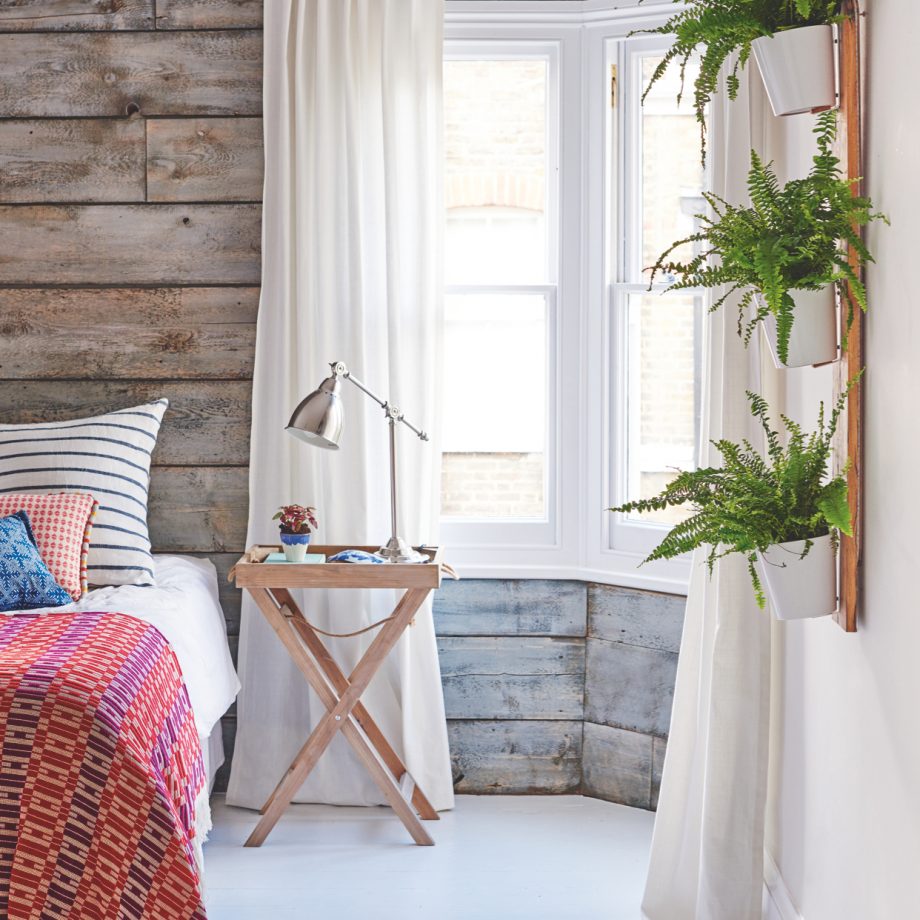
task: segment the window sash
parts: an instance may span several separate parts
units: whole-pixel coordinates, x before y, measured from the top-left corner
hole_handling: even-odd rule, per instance
[[[647,294],[667,296],[667,284],[657,284],[650,288],[647,283],[621,283],[611,285],[609,302],[608,345],[608,365],[611,369],[609,413],[609,429],[611,433],[611,443],[619,446],[618,450],[610,452],[608,472],[608,506],[618,506],[636,495],[630,484],[630,454],[636,450],[638,440],[630,427],[632,403],[636,396],[635,375],[635,362],[630,361],[635,332],[630,326],[629,318],[630,296]],[[611,515],[606,543],[607,550],[648,555],[670,530],[669,525],[620,514]],[[695,299],[695,364],[699,367],[701,340],[699,332],[704,318],[706,298],[703,290],[690,289],[674,293],[674,296],[691,297]],[[695,423],[697,431],[701,404],[700,379],[698,375],[694,382]],[[699,452],[699,445],[694,443],[694,463]]]
[[[494,284],[446,285],[445,295],[541,295],[546,301],[547,392],[545,396],[548,413],[544,451],[544,515],[540,518],[476,518],[441,516],[441,540],[463,556],[501,553],[507,557],[539,548],[553,549],[559,546],[560,513],[560,442],[561,321],[558,308],[561,269],[560,196],[559,186],[561,142],[560,110],[561,78],[561,44],[559,40],[509,36],[506,40],[450,39],[445,42],[445,60],[541,60],[546,62],[546,176],[544,214],[546,233],[546,284]],[[492,371],[500,381],[501,368]],[[488,367],[477,372],[490,373]]]
[[[631,107],[626,102],[632,89],[626,53],[666,46],[664,38],[626,39],[630,30],[657,27],[667,18],[667,10],[640,7],[593,14],[586,18],[570,3],[543,17],[551,3],[491,2],[487,5],[471,3],[449,5],[446,51],[451,57],[461,50],[474,56],[486,48],[499,55],[511,44],[516,52],[526,42],[558,48],[558,185],[557,189],[558,271],[554,286],[555,341],[556,472],[549,525],[490,523],[486,525],[442,523],[441,536],[452,560],[466,577],[569,578],[683,594],[689,581],[690,561],[683,559],[637,567],[664,529],[659,524],[653,537],[644,523],[620,522],[604,510],[613,504],[616,483],[613,474],[614,382],[620,364],[613,363],[614,294],[619,285],[634,284],[644,291],[642,278],[626,278],[625,222],[627,116]],[[620,98],[615,110],[610,105],[610,65],[618,65]],[[619,537],[644,533],[647,540],[623,540]],[[448,287],[448,293],[459,293],[467,287]]]

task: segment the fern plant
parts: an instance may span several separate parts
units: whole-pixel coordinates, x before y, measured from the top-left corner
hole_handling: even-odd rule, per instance
[[[756,566],[757,555],[773,546],[794,541],[806,541],[801,559],[809,553],[815,539],[828,535],[852,534],[846,471],[827,481],[832,442],[850,388],[858,381],[858,375],[837,401],[828,420],[821,404],[817,429],[808,436],[796,422],[782,415],[786,435],[784,447],[780,433],[771,427],[768,403],[761,397],[748,391],[751,412],[763,428],[766,441],[766,459],[745,439],[740,445],[726,439],[712,442],[722,456],[722,467],[681,472],[658,496],[626,503],[609,511],[617,512],[648,512],[689,505],[694,514],[675,526],[644,562],[673,558],[708,545],[707,563],[711,575],[716,560],[737,552],[746,557],[757,603],[763,609],[765,597]]]
[[[742,291],[738,309],[738,330],[747,345],[758,322],[771,313],[776,318],[779,358],[786,363],[795,308],[794,290],[819,290],[835,284],[847,309],[847,329],[852,322],[855,308],[867,308],[866,290],[860,278],[863,264],[874,261],[858,230],[875,219],[888,222],[884,214],[874,211],[870,198],[853,195],[853,182],[842,177],[839,161],[832,149],[836,133],[836,113],[828,112],[819,115],[815,129],[818,147],[809,175],[781,186],[772,166],[752,151],[747,184],[751,207],[735,207],[712,193],[703,193],[713,214],[697,215],[701,230],[671,246],[652,267],[652,283],[662,273],[674,280],[670,290],[725,287],[725,291],[710,308],[717,311],[736,291]],[[687,262],[669,261],[676,249],[689,243],[701,244],[699,254]],[[847,246],[856,254],[856,267],[850,262]]]
[[[788,29],[836,23],[842,19],[842,0],[673,0],[682,3],[685,8],[656,29],[639,31],[673,36],[673,43],[654,72],[644,93],[643,101],[652,87],[675,61],[679,62],[681,80],[680,101],[684,93],[686,69],[691,58],[699,52],[700,68],[694,84],[694,107],[700,127],[705,160],[706,109],[717,89],[720,72],[727,59],[737,51],[737,57],[725,79],[729,98],[736,99],[739,88],[739,74],[750,58],[753,41]]]

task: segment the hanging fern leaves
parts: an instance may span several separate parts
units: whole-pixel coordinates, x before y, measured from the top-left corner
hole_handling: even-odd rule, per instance
[[[723,439],[712,443],[722,457],[722,467],[680,472],[658,496],[627,503],[608,510],[625,513],[658,511],[673,507],[689,506],[694,514],[676,525],[645,561],[671,559],[707,545],[709,551],[705,560],[711,572],[718,559],[737,552],[748,560],[755,596],[762,608],[765,601],[755,565],[758,555],[774,545],[805,540],[807,554],[814,539],[830,534],[853,534],[845,470],[827,481],[833,441],[850,389],[858,383],[859,373],[836,402],[828,420],[822,404],[816,429],[809,435],[792,419],[781,417],[786,439],[771,425],[769,404],[759,395],[747,392],[751,412],[760,424],[765,436],[766,459],[747,440],[739,444]]]
[[[839,160],[832,151],[838,123],[834,111],[819,115],[815,129],[818,147],[809,176],[781,185],[773,168],[752,151],[747,184],[751,207],[737,207],[712,194],[704,195],[712,214],[696,216],[701,227],[697,233],[672,245],[652,267],[652,282],[662,273],[673,281],[671,289],[726,288],[710,309],[718,310],[733,293],[740,292],[738,331],[747,345],[758,322],[770,314],[776,318],[779,358],[786,363],[795,311],[795,290],[817,291],[835,284],[847,309],[849,329],[855,309],[867,310],[866,292],[860,276],[862,266],[874,260],[860,236],[859,228],[877,220],[888,221],[884,215],[873,210],[871,199],[853,195],[853,182],[843,178]],[[671,261],[672,254],[687,243],[697,244],[699,253],[687,262]],[[850,263],[848,247],[856,254],[858,269]]]
[[[750,58],[752,41],[791,28],[828,24],[840,21],[842,0],[674,0],[684,4],[685,8],[656,29],[640,31],[648,33],[673,36],[673,43],[653,73],[643,96],[643,101],[655,83],[662,78],[672,64],[678,62],[681,79],[679,102],[685,93],[685,76],[689,61],[696,55],[700,55],[700,68],[694,84],[694,108],[700,126],[705,160],[706,110],[718,87],[720,73],[727,59],[737,51],[737,57],[731,69],[726,75],[726,87],[730,99],[736,99],[740,84],[739,74]]]

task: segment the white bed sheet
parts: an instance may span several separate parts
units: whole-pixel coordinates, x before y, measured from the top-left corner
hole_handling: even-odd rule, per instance
[[[156,627],[168,641],[177,656],[188,692],[199,736],[203,746],[220,718],[233,702],[241,686],[232,663],[227,640],[225,619],[218,599],[216,569],[210,561],[184,556],[154,555],[156,587],[121,586],[92,589],[76,603],[41,611],[49,613],[62,613],[72,611],[112,611],[134,616]]]

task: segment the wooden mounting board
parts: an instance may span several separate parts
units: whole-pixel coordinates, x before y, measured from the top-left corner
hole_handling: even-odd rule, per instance
[[[846,421],[838,435],[837,455],[839,468],[848,458],[850,465],[848,476],[849,500],[854,528],[854,537],[842,535],[840,553],[840,604],[835,616],[836,621],[846,632],[856,632],[861,594],[861,573],[864,513],[863,500],[863,448],[862,419],[864,408],[864,389],[867,384],[866,377],[851,391],[845,417]],[[852,180],[861,180],[853,185],[854,194],[861,194],[863,174],[863,47],[864,19],[857,0],[844,0],[843,8],[846,18],[839,28],[839,97],[838,147],[845,174]],[[865,366],[865,316],[857,309],[847,336],[848,346],[838,365],[835,384],[835,399],[845,389],[850,378]],[[841,311],[842,332],[846,332],[846,308]],[[856,254],[851,252],[850,259],[855,268],[858,264]]]

